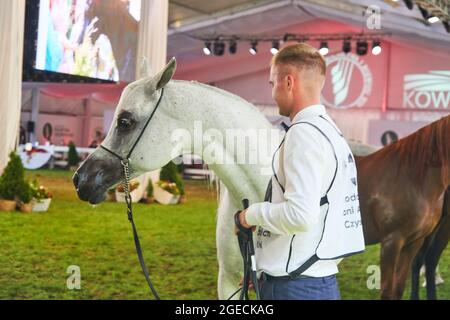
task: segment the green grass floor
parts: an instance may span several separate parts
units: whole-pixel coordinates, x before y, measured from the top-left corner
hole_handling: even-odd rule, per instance
[[[0,299],[150,299],[151,295],[141,271],[135,252],[130,224],[127,219],[124,204],[104,203],[95,207],[78,200],[70,180],[72,173],[67,171],[27,171],[28,177],[37,177],[40,182],[50,188],[55,195],[48,213],[0,213]],[[136,222],[152,280],[163,299],[217,299],[216,280],[218,270],[215,245],[216,195],[203,181],[186,181],[187,202],[183,205],[171,206],[136,204],[134,208]],[[378,266],[379,246],[367,247],[366,253],[345,259],[340,265],[339,282],[343,299],[378,299],[379,289],[368,289],[367,282],[372,273],[366,273],[370,265]],[[441,299],[450,299],[450,286],[449,253],[447,249],[441,260],[440,271],[446,282],[438,287],[438,294]],[[72,265],[79,266],[81,273],[81,290],[69,290],[66,285],[68,276],[67,268]],[[403,297],[409,296],[409,288]]]

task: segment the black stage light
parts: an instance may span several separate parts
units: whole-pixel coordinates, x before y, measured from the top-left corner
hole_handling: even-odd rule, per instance
[[[237,42],[235,40],[231,40],[229,44],[229,50],[230,54],[236,54],[237,50]]]
[[[381,44],[379,40],[374,40],[372,46],[372,54],[374,55],[378,55],[380,54],[382,50],[381,48]]]
[[[280,44],[278,40],[274,40],[272,43],[272,47],[271,47],[270,51],[272,54],[273,55],[277,54],[279,50]]]
[[[205,44],[203,48],[203,51],[205,55],[210,55],[211,53],[211,43],[209,42],[205,42]]]
[[[351,41],[349,40],[344,40],[343,43],[343,47],[342,49],[344,53],[348,53],[351,52]]]
[[[358,42],[357,40],[356,53],[361,56],[367,54],[368,46],[368,45],[367,41],[365,41],[359,40]]]
[[[225,46],[224,42],[220,41],[216,41],[215,40],[213,49],[214,55],[218,56],[222,56],[223,55],[225,50]]]
[[[258,42],[255,40],[251,42],[251,49],[250,47],[249,51],[252,55],[256,55],[257,53],[257,46]]]
[[[404,0],[404,2],[407,8],[411,10],[413,9],[414,4],[412,0]]]
[[[326,41],[322,41],[320,44],[319,53],[323,56],[327,55],[329,52],[329,50],[328,45]]]

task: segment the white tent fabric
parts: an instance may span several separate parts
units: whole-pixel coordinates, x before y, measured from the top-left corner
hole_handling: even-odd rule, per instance
[[[0,127],[0,173],[8,162],[8,153],[15,149],[19,128],[19,123],[21,107],[21,93],[22,67],[24,34],[25,0],[0,0],[0,75],[2,75],[2,80],[0,83],[0,117],[2,124]]]
[[[168,12],[169,4],[168,0],[142,0],[141,7],[141,19],[139,27],[138,48],[138,60],[136,74],[137,79],[141,76],[141,63],[138,62],[143,58],[146,58],[147,62],[147,69],[146,71],[148,75],[153,75],[160,71],[165,66],[167,58],[167,48]],[[149,176],[154,183],[159,180],[159,176],[160,170],[156,170],[145,175],[145,182],[148,182]]]
[[[169,5],[168,0],[142,0],[141,7],[141,19],[139,28],[138,49],[138,60],[136,73],[136,77],[139,78],[141,73],[140,69],[141,65],[140,61],[144,56],[148,61],[148,74],[153,75],[160,71],[165,66],[167,57],[167,41],[168,9]]]

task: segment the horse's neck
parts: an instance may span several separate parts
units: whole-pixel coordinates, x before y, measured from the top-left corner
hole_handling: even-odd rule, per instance
[[[265,191],[266,185],[271,176],[270,163],[272,153],[279,143],[279,137],[272,130],[276,130],[269,122],[257,109],[238,97],[227,93],[223,93],[207,86],[177,80],[179,98],[180,103],[184,103],[187,109],[183,116],[188,117],[185,122],[191,124],[195,123],[202,128],[202,134],[191,132],[194,148],[189,151],[202,157],[203,161],[213,170],[229,190],[235,201],[239,201],[244,198],[248,198],[250,203],[262,201]],[[257,136],[257,142],[249,140],[246,161],[233,161],[239,159],[242,146],[230,148],[227,136],[231,134],[229,129],[238,136],[237,131],[242,130],[253,130]],[[205,133],[219,134],[223,138],[222,142],[212,143],[205,138]],[[254,155],[258,154],[253,164],[249,164],[248,158]],[[265,140],[263,131],[270,135]],[[265,154],[259,154],[260,150],[267,150]],[[201,146],[201,150],[196,150],[195,146]]]

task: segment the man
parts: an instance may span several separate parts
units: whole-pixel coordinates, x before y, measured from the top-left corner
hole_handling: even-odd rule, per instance
[[[324,106],[320,104],[320,96],[325,82],[326,64],[319,52],[307,44],[296,44],[285,47],[274,56],[271,64],[270,81],[272,88],[272,95],[278,106],[280,115],[289,117],[292,123],[273,159],[274,175],[268,189],[270,197],[266,198],[266,202],[253,204],[239,215],[239,223],[246,228],[258,227],[256,242],[256,262],[259,276],[261,280],[261,299],[341,299],[336,278],[338,260],[344,257],[364,250],[364,244],[359,207],[355,161],[350,149],[336,125],[327,114]]]

